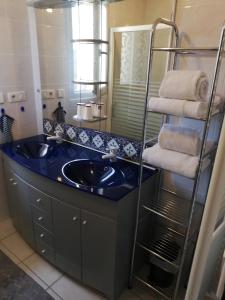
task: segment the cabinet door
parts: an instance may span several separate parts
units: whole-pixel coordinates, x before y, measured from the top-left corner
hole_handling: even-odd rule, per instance
[[[16,195],[14,198],[14,203],[16,200],[16,206],[18,210],[19,218],[19,230],[21,234],[27,242],[34,246],[34,235],[32,217],[30,204],[29,199],[30,190],[30,186],[23,181],[20,177],[15,174],[14,175],[14,179],[15,177],[13,188],[14,186],[14,192]]]
[[[6,167],[5,170],[7,190],[8,192],[8,197],[10,213],[15,227],[20,233],[28,243],[30,243],[33,247],[34,243],[33,226],[30,207],[29,198],[29,187],[20,177],[16,175],[13,171]]]
[[[82,249],[83,281],[84,283],[97,289],[101,291],[107,295],[112,295],[114,288],[114,275],[116,240],[116,224],[112,221],[99,216],[89,212],[82,210],[81,235],[82,233]]]
[[[20,231],[21,225],[21,218],[19,213],[20,207],[18,199],[17,184],[15,181],[15,176],[14,176],[12,171],[9,168],[5,167],[5,179],[7,190],[8,202],[10,214],[11,217],[14,225],[16,229]]]
[[[55,249],[56,255],[55,257],[57,266],[63,270],[70,275],[78,279],[81,279],[81,256],[80,233],[80,210],[55,199],[53,201],[53,224],[55,239]]]

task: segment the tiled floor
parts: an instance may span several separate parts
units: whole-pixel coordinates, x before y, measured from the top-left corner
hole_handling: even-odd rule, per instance
[[[23,270],[55,299],[58,300],[106,300],[102,295],[70,279],[44,260],[29,247],[15,230],[10,219],[0,223],[0,249],[16,264]],[[125,290],[119,300],[159,300],[160,298],[151,296],[145,289],[139,286],[135,286],[132,290]]]

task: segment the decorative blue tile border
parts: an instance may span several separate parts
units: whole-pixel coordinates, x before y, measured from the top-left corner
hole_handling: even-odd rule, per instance
[[[65,139],[72,142],[85,146],[89,147],[95,150],[98,150],[104,152],[108,152],[108,148],[111,146],[118,148],[118,155],[119,157],[128,159],[132,161],[139,161],[140,153],[141,153],[142,143],[139,141],[105,132],[95,130],[86,128],[82,128],[71,125],[64,123],[58,123],[49,119],[43,119],[43,125],[44,133],[51,135],[53,135],[56,130],[62,131]]]

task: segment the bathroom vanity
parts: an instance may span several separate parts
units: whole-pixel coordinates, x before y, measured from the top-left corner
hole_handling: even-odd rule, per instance
[[[46,137],[42,135],[2,146],[6,183],[8,191],[8,198],[10,210],[14,225],[21,235],[30,245],[36,251],[47,260],[65,273],[87,285],[100,291],[110,299],[117,299],[128,282],[132,246],[135,221],[137,194],[138,166],[122,160],[117,161],[116,168],[121,171],[119,180],[113,164],[107,161],[108,166],[101,169],[108,171],[108,167],[113,167],[101,183],[99,179],[99,166],[102,162],[102,153],[66,142],[57,145],[55,141],[46,142]],[[96,168],[82,168],[80,180],[74,182],[65,177],[62,171],[64,165],[73,160],[98,162]],[[146,195],[154,194],[154,183],[156,179],[156,170],[146,170],[144,176],[144,186],[146,190]],[[94,176],[92,180],[97,176],[98,182],[96,186],[90,181],[88,186],[85,172],[90,172]],[[47,149],[38,152],[28,144],[33,145],[38,144],[46,144]],[[20,145],[26,145],[24,152]]]

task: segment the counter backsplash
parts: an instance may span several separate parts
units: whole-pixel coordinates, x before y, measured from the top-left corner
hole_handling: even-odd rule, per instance
[[[91,129],[78,127],[64,123],[58,123],[49,119],[43,119],[43,125],[44,133],[46,134],[53,135],[56,130],[63,132],[64,139],[90,148],[104,152],[108,152],[108,148],[111,146],[118,148],[118,156],[122,158],[128,159],[132,161],[139,161],[140,153],[141,153],[142,143],[139,141],[120,136],[115,135],[107,132],[98,131]]]

